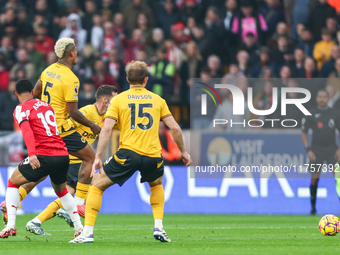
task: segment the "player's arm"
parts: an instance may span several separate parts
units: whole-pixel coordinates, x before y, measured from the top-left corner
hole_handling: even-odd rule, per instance
[[[36,151],[34,134],[32,130],[28,121],[23,121],[20,125],[24,141],[27,147],[29,158],[29,162],[33,169],[39,168],[40,167],[40,163],[36,156]]]
[[[108,143],[112,133],[112,131],[116,123],[116,120],[111,118],[106,118],[98,140],[97,150],[94,162],[92,168],[91,177],[95,175],[96,171],[96,169],[99,169],[99,173],[102,173],[102,163],[101,161],[102,155]]]
[[[163,118],[163,122],[168,126],[171,132],[173,138],[179,149],[180,150],[182,159],[186,166],[189,166],[190,164],[190,156],[186,151],[184,145],[183,136],[182,138],[182,133],[181,129],[178,124],[173,117],[174,116],[170,116]]]
[[[316,157],[314,153],[311,149],[309,145],[308,136],[308,131],[311,125],[311,120],[309,116],[305,116],[307,117],[303,117],[301,123],[301,132],[302,130],[301,136],[302,142],[306,150],[308,156],[311,161],[315,161],[316,159]]]
[[[85,126],[90,127],[92,131],[95,135],[99,133],[101,130],[100,126],[97,124],[96,124],[84,116],[78,109],[78,102],[66,102],[67,110],[70,117],[75,121]]]
[[[307,137],[307,132],[303,131],[302,130],[301,136],[302,142],[304,146],[306,149],[307,151],[307,148],[311,148],[309,146],[308,135]]]
[[[106,118],[104,124],[104,125],[99,136],[96,156],[97,156],[101,157],[111,136],[112,132],[113,129],[117,121],[111,118]]]
[[[311,120],[309,116],[306,116],[302,118],[301,123],[301,129],[302,133],[301,136],[303,144],[306,149],[306,151],[309,147],[309,143],[307,134],[309,129],[311,125]]]
[[[42,89],[42,83],[40,79],[41,78],[39,78],[35,85],[34,90],[34,96],[39,99],[41,99]]]

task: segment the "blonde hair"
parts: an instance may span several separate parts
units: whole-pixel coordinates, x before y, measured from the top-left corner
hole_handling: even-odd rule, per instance
[[[202,60],[202,57],[195,41],[192,41],[188,42],[186,50],[187,55],[188,53],[188,47],[191,46],[195,48],[195,52],[194,55],[197,60]]]
[[[133,85],[138,84],[142,84],[144,83],[144,79],[148,76],[148,72],[147,65],[145,62],[141,61],[132,61],[127,64],[126,69],[127,77],[129,81],[129,83]]]
[[[65,51],[68,45],[75,44],[74,41],[74,39],[70,38],[60,38],[56,43],[54,47],[54,50],[58,58],[63,58]]]

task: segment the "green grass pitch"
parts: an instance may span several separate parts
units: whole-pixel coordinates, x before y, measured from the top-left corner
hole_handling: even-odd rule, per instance
[[[54,218],[43,224],[44,230],[52,236],[37,236],[25,231],[26,222],[35,216],[33,214],[18,216],[17,223],[18,236],[0,240],[1,254],[30,255],[61,254],[65,255],[98,254],[155,254],[159,255],[168,254],[184,254],[188,255],[205,254],[286,254],[323,254],[334,254],[339,250],[340,242],[340,235],[332,237],[322,235],[318,229],[318,222],[321,216],[280,216],[250,215],[165,215],[164,227],[173,243],[161,243],[153,239],[153,222],[152,215],[110,215],[100,214],[97,220],[94,233],[95,243],[91,244],[67,244],[72,239],[74,232],[62,219]]]

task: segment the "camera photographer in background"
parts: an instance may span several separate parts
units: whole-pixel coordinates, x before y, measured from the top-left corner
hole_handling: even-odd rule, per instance
[[[307,169],[311,172],[311,182],[310,191],[312,208],[310,215],[316,215],[316,203],[317,189],[320,173],[325,167],[324,162],[327,161],[327,167],[332,164],[334,170],[334,166],[340,159],[340,149],[337,145],[335,139],[335,129],[340,129],[340,117],[339,113],[336,109],[330,108],[327,105],[330,96],[326,90],[322,89],[317,92],[316,101],[318,105],[310,110],[311,115],[303,117],[301,123],[302,136],[301,137],[310,161]],[[313,132],[311,146],[309,143],[307,133],[310,128]]]

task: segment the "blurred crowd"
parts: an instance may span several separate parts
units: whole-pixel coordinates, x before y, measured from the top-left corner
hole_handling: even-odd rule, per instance
[[[340,84],[335,81],[318,82],[318,78],[340,78],[340,0],[335,0],[0,0],[0,130],[13,130],[13,110],[17,103],[14,93],[15,83],[18,79],[29,78],[34,84],[42,71],[49,65],[58,60],[53,50],[55,41],[62,37],[74,37],[78,50],[78,58],[73,70],[80,80],[79,108],[94,101],[94,91],[102,84],[114,85],[122,92],[129,86],[125,78],[125,64],[132,60],[143,60],[148,64],[149,78],[147,88],[166,99],[174,116],[185,129],[189,127],[190,100],[195,106],[195,98],[190,98],[189,90],[193,83],[191,78],[201,78],[204,82],[214,84],[218,81],[238,86],[246,93],[248,86],[253,88],[253,101],[255,109],[269,109],[272,101],[272,87],[292,86],[290,87],[306,86],[312,93],[312,98],[318,89],[327,88],[332,96],[331,105],[340,107]],[[224,109],[210,108],[209,118],[215,115],[222,117],[230,114]],[[207,127],[211,124],[200,116],[200,120],[192,124],[192,128]],[[231,105],[232,99],[229,91],[221,91],[222,100]],[[294,78],[304,78],[311,81],[303,84]],[[313,98],[308,107],[316,106]],[[248,113],[247,118],[259,118],[252,115]],[[281,78],[279,83],[271,78]],[[258,80],[248,78],[263,78]]]

